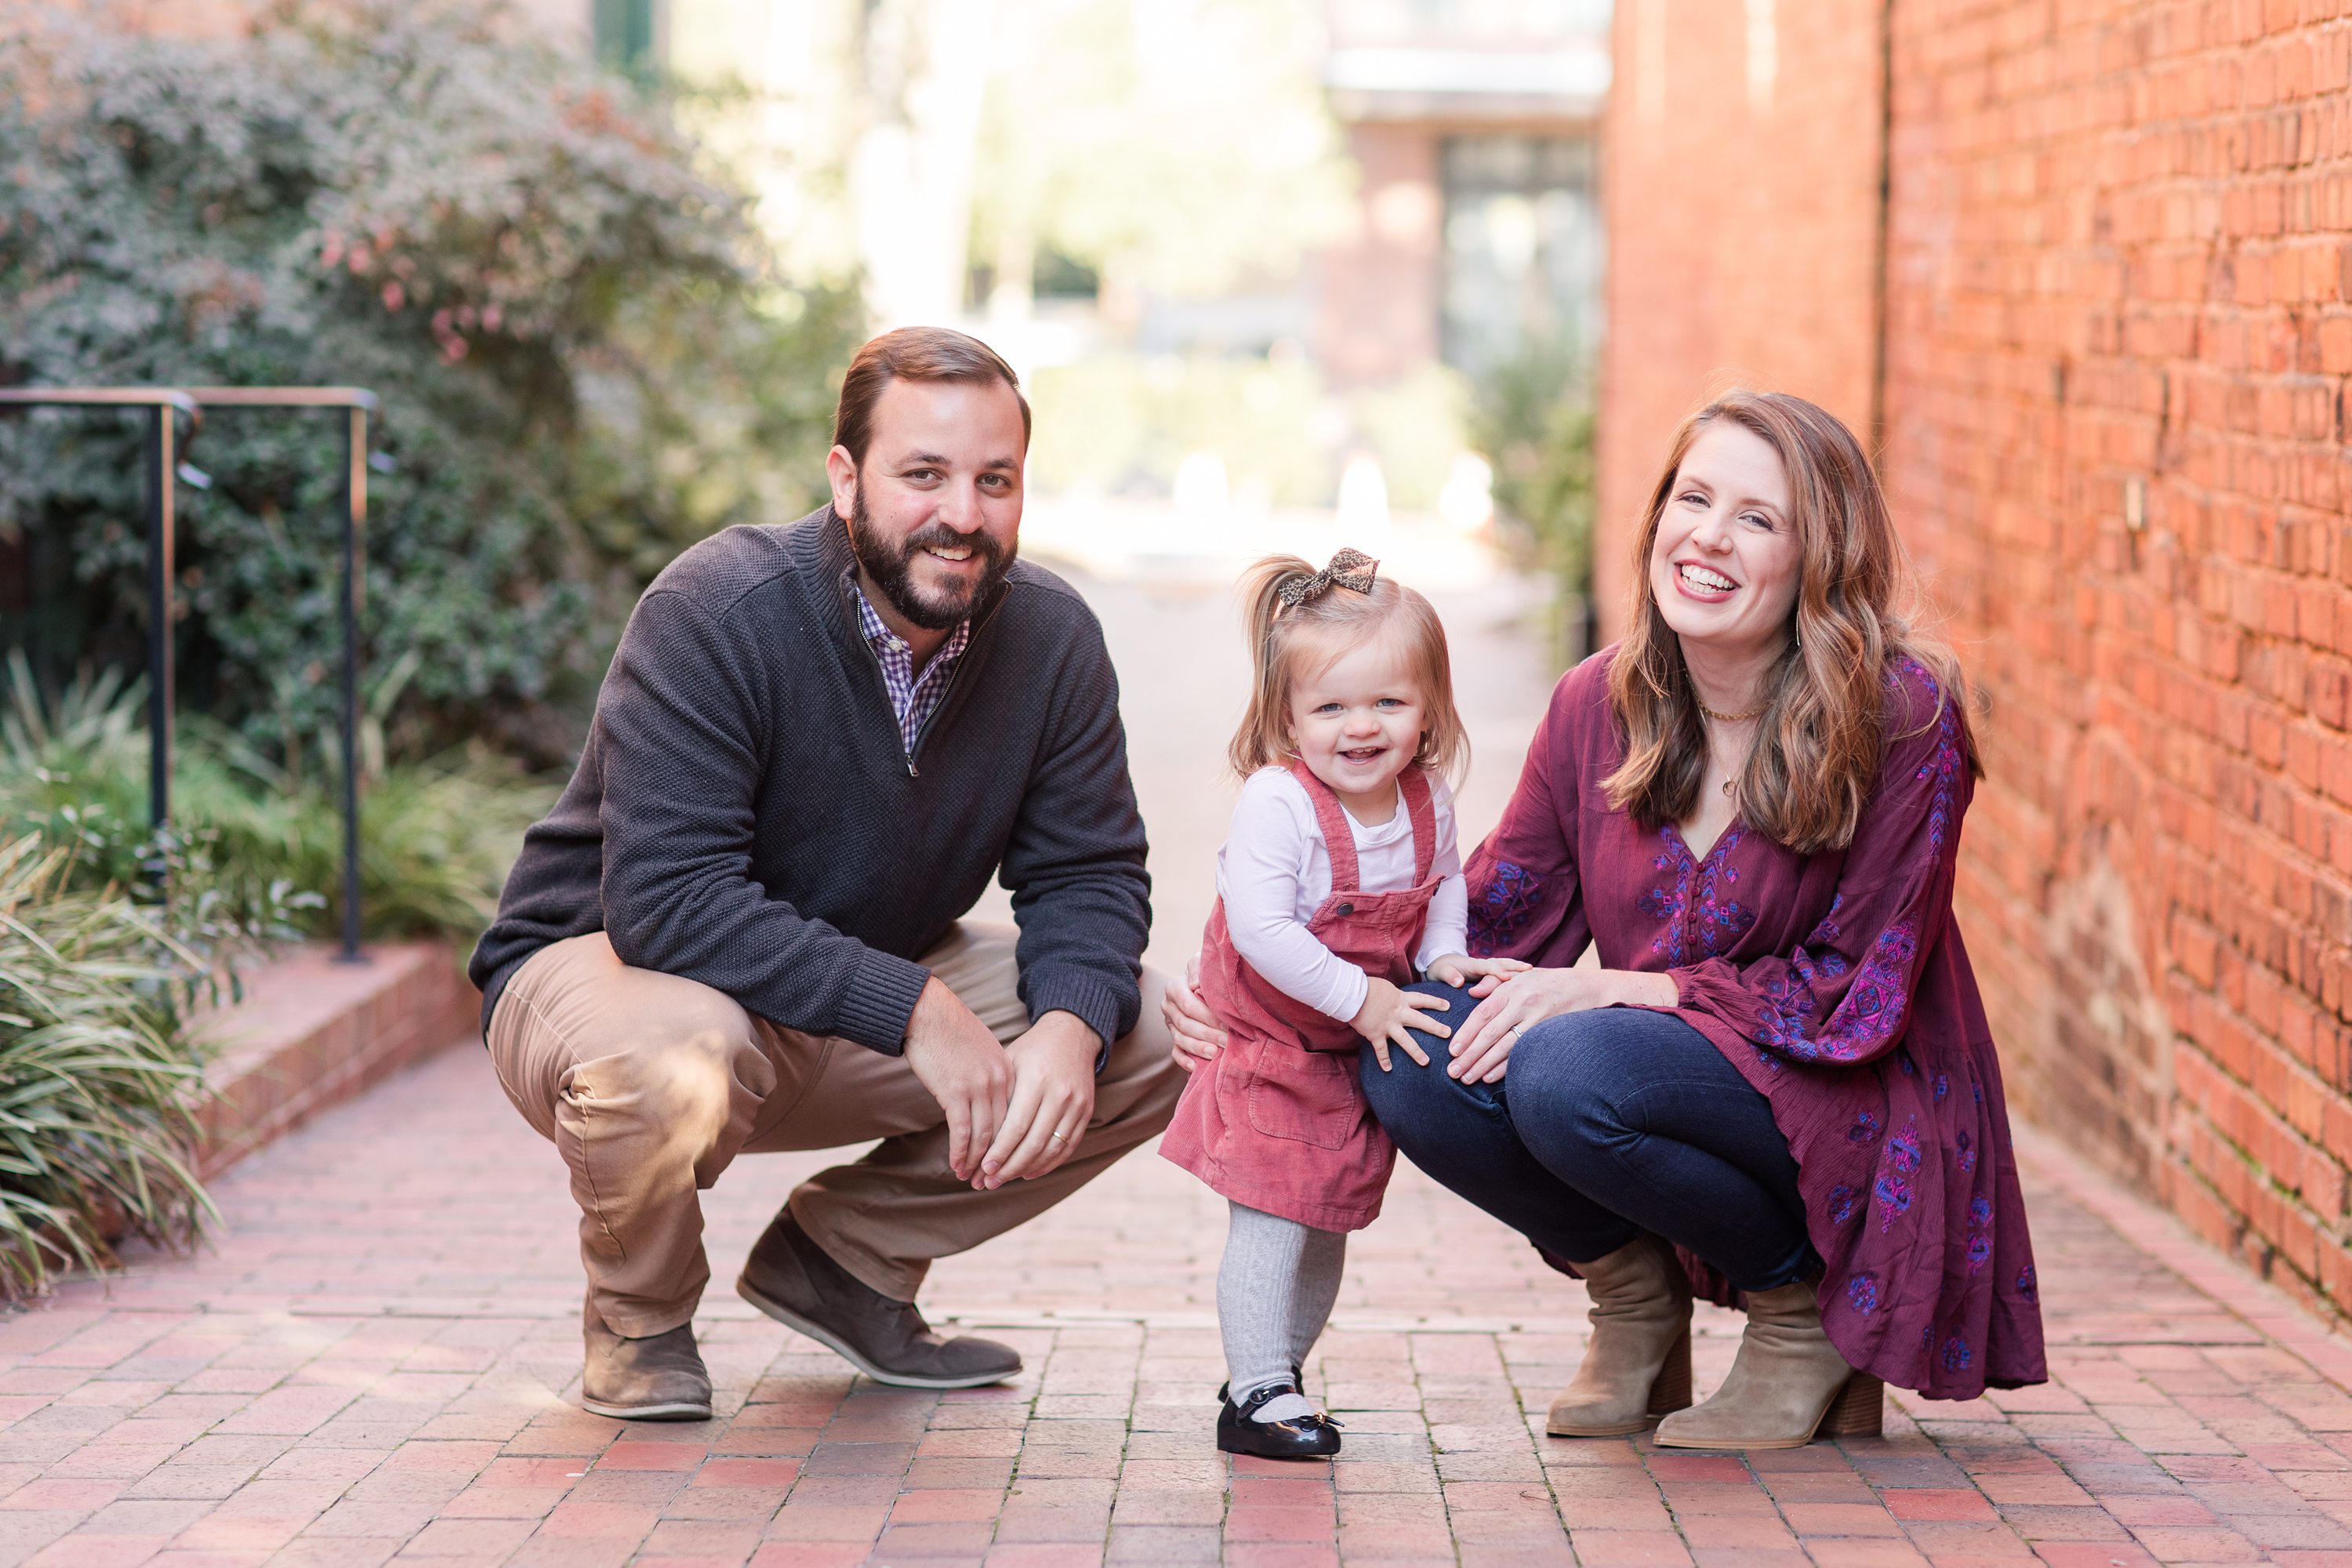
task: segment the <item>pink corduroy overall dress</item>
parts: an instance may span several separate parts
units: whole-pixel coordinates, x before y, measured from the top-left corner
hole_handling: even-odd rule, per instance
[[[1350,1027],[1280,992],[1243,961],[1233,943],[1221,898],[1210,918],[1202,959],[1201,993],[1228,1031],[1227,1048],[1193,1071],[1162,1142],[1162,1153],[1232,1200],[1322,1230],[1362,1229],[1377,1216],[1394,1161],[1394,1146],[1370,1112],[1356,1079],[1360,1038]],[[1354,837],[1338,797],[1300,763],[1290,769],[1309,795],[1331,867],[1333,889],[1309,920],[1307,930],[1333,953],[1377,978],[1407,984],[1437,881],[1432,876],[1436,826],[1428,780],[1419,768],[1409,768],[1398,780],[1413,842],[1413,886],[1386,894],[1362,892]]]

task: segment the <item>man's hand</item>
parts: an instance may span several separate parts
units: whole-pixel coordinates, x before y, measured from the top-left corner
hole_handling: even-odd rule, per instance
[[[1014,1179],[1040,1177],[1057,1167],[1075,1151],[1092,1116],[1096,1092],[1095,1064],[1102,1044],[1097,1035],[1072,1013],[1049,1011],[1004,1050],[1013,1071],[1010,1106],[972,1183],[976,1187],[996,1188]]]
[[[1006,1050],[971,1010],[936,974],[929,980],[909,1019],[903,1051],[905,1062],[945,1112],[950,1133],[949,1162],[957,1178],[978,1184],[982,1152],[989,1149],[1004,1123],[1015,1074]]]
[[[1162,998],[1162,1018],[1171,1034],[1172,1060],[1188,1074],[1213,1060],[1228,1041],[1221,1021],[1199,994],[1201,962],[1197,952],[1189,963],[1184,979],[1169,983]]]

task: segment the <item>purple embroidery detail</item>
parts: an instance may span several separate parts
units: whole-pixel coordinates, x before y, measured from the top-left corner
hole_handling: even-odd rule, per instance
[[[1899,1033],[1906,1017],[1912,962],[1916,952],[1916,931],[1906,920],[1880,933],[1861,970],[1834,1013],[1823,1026],[1818,1042],[1822,1055],[1832,1060],[1850,1061],[1866,1058]]]
[[[1984,1093],[1981,1082],[1973,1079],[1970,1084],[1975,1103],[1980,1106],[1984,1103]]]
[[[1867,1110],[1858,1112],[1846,1135],[1849,1142],[1855,1144],[1864,1144],[1874,1141],[1879,1136],[1880,1123],[1875,1114]]]
[[[1881,1162],[1882,1169],[1874,1185],[1874,1196],[1880,1212],[1882,1235],[1889,1229],[1895,1219],[1908,1213],[1914,1193],[1913,1178],[1921,1165],[1921,1148],[1916,1116],[1907,1119],[1904,1130],[1887,1140]]]
[[[1653,861],[1654,870],[1673,876],[1672,886],[1649,889],[1637,900],[1637,908],[1663,925],[1651,948],[1664,958],[1668,968],[1679,967],[1696,959],[1721,956],[1755,922],[1755,912],[1727,897],[1727,890],[1738,880],[1738,870],[1728,864],[1728,855],[1744,839],[1745,828],[1735,823],[1720,836],[1703,864],[1696,861],[1672,825],[1659,830],[1663,849]]]
[[[1843,905],[1843,891],[1833,894],[1832,906],[1811,933],[1805,940],[1808,946],[1833,945],[1841,933],[1835,919]]]
[[[1947,1372],[1957,1372],[1969,1366],[1972,1360],[1972,1352],[1966,1340],[1956,1334],[1948,1339],[1943,1349],[1942,1363]]]
[[[1698,889],[1697,918],[1702,956],[1715,957],[1728,950],[1755,921],[1755,912],[1727,897],[1727,889],[1738,880],[1739,871],[1728,863],[1728,856],[1744,837],[1744,829],[1736,824],[1727,829],[1710,853],[1702,870]]]
[[[1979,1233],[1971,1237],[1967,1244],[1966,1254],[1969,1273],[1974,1275],[1981,1271],[1991,1254],[1991,1243],[1989,1236]]]
[[[1851,1219],[1854,1211],[1856,1196],[1853,1187],[1846,1184],[1839,1184],[1830,1192],[1827,1206],[1827,1215],[1832,1225],[1843,1225]]]
[[[1957,704],[1947,700],[1933,675],[1916,659],[1906,659],[1885,677],[1889,690],[1898,690],[1905,675],[1924,684],[1928,697],[1936,702],[1937,740],[1934,753],[1915,771],[1915,782],[1937,781],[1930,800],[1928,832],[1931,849],[1939,852],[1949,826],[1952,790],[1961,768]]]
[[[2038,1304],[2038,1279],[2035,1268],[2031,1262],[2022,1267],[2015,1281],[2015,1288],[2020,1296],[2030,1304]]]
[[[1801,945],[1793,951],[1785,973],[1770,981],[1763,990],[1767,1006],[1756,1038],[1762,1043],[1801,1060],[1811,1061],[1821,1056],[1821,1049],[1809,1034],[1819,1002],[1816,987],[1822,981],[1842,978],[1845,967],[1843,958],[1832,950],[1817,959]]]
[[[1941,1071],[1933,1075],[1932,1082],[1934,1099],[1938,1104],[1947,1097],[1949,1088],[1948,1076]]]
[[[1683,938],[1683,917],[1688,903],[1696,866],[1671,829],[1661,829],[1661,837],[1666,847],[1654,860],[1654,869],[1675,877],[1671,889],[1662,887],[1646,889],[1636,902],[1642,912],[1661,923],[1662,930],[1652,944],[1653,951],[1665,957],[1668,968],[1682,965],[1685,957]]]
[[[1468,944],[1475,956],[1491,956],[1511,942],[1526,927],[1539,904],[1543,879],[1516,863],[1497,859],[1489,866],[1483,882],[1473,894],[1468,913]]]
[[[1853,1277],[1848,1285],[1847,1293],[1850,1307],[1858,1315],[1867,1316],[1874,1311],[1879,1303],[1878,1278],[1874,1272],[1863,1272]]]
[[[1971,1175],[1978,1162],[1978,1152],[1972,1145],[1970,1134],[1964,1130],[1958,1132],[1955,1137],[1956,1149],[1955,1163],[1962,1176]]]
[[[1917,1068],[1907,1051],[1897,1054],[1897,1065],[1904,1077],[1916,1077]]]
[[[1979,1227],[1990,1225],[1992,1218],[1992,1205],[1986,1196],[1979,1195],[1972,1198],[1969,1209],[1969,1217],[1971,1226]]]
[[[1817,958],[1801,945],[1792,952],[1784,973],[1773,978],[1762,990],[1766,1006],[1753,1037],[1759,1042],[1802,1061],[1853,1062],[1867,1058],[1900,1032],[1907,1014],[1912,962],[1916,953],[1916,931],[1907,920],[1884,931],[1832,1016],[1815,1033],[1812,1024],[1821,1001],[1816,987],[1844,975],[1845,961],[1832,950]]]
[[[1760,1044],[1801,1060],[1811,1060],[1820,1054],[1807,1032],[1818,1002],[1812,987],[1818,972],[1811,957],[1801,945],[1792,952],[1786,973],[1772,979],[1764,988],[1765,1006],[1755,1037]]]

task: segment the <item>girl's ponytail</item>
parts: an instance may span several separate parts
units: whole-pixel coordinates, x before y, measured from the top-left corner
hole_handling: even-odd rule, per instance
[[[1315,568],[1301,557],[1274,554],[1254,563],[1241,579],[1240,591],[1252,653],[1251,697],[1246,712],[1229,746],[1229,761],[1237,774],[1244,778],[1278,760],[1287,751],[1286,695],[1288,683],[1276,624],[1285,606],[1281,591],[1315,574]]]

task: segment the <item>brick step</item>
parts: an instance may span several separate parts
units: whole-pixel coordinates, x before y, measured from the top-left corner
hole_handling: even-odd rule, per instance
[[[480,996],[465,978],[454,949],[442,942],[372,945],[359,963],[343,963],[329,944],[306,944],[244,974],[243,1000],[202,1016],[195,1030],[215,1051],[206,1076],[213,1095],[199,1115],[205,1134],[200,1173],[208,1179],[312,1117],[436,1052],[476,1036]]]

